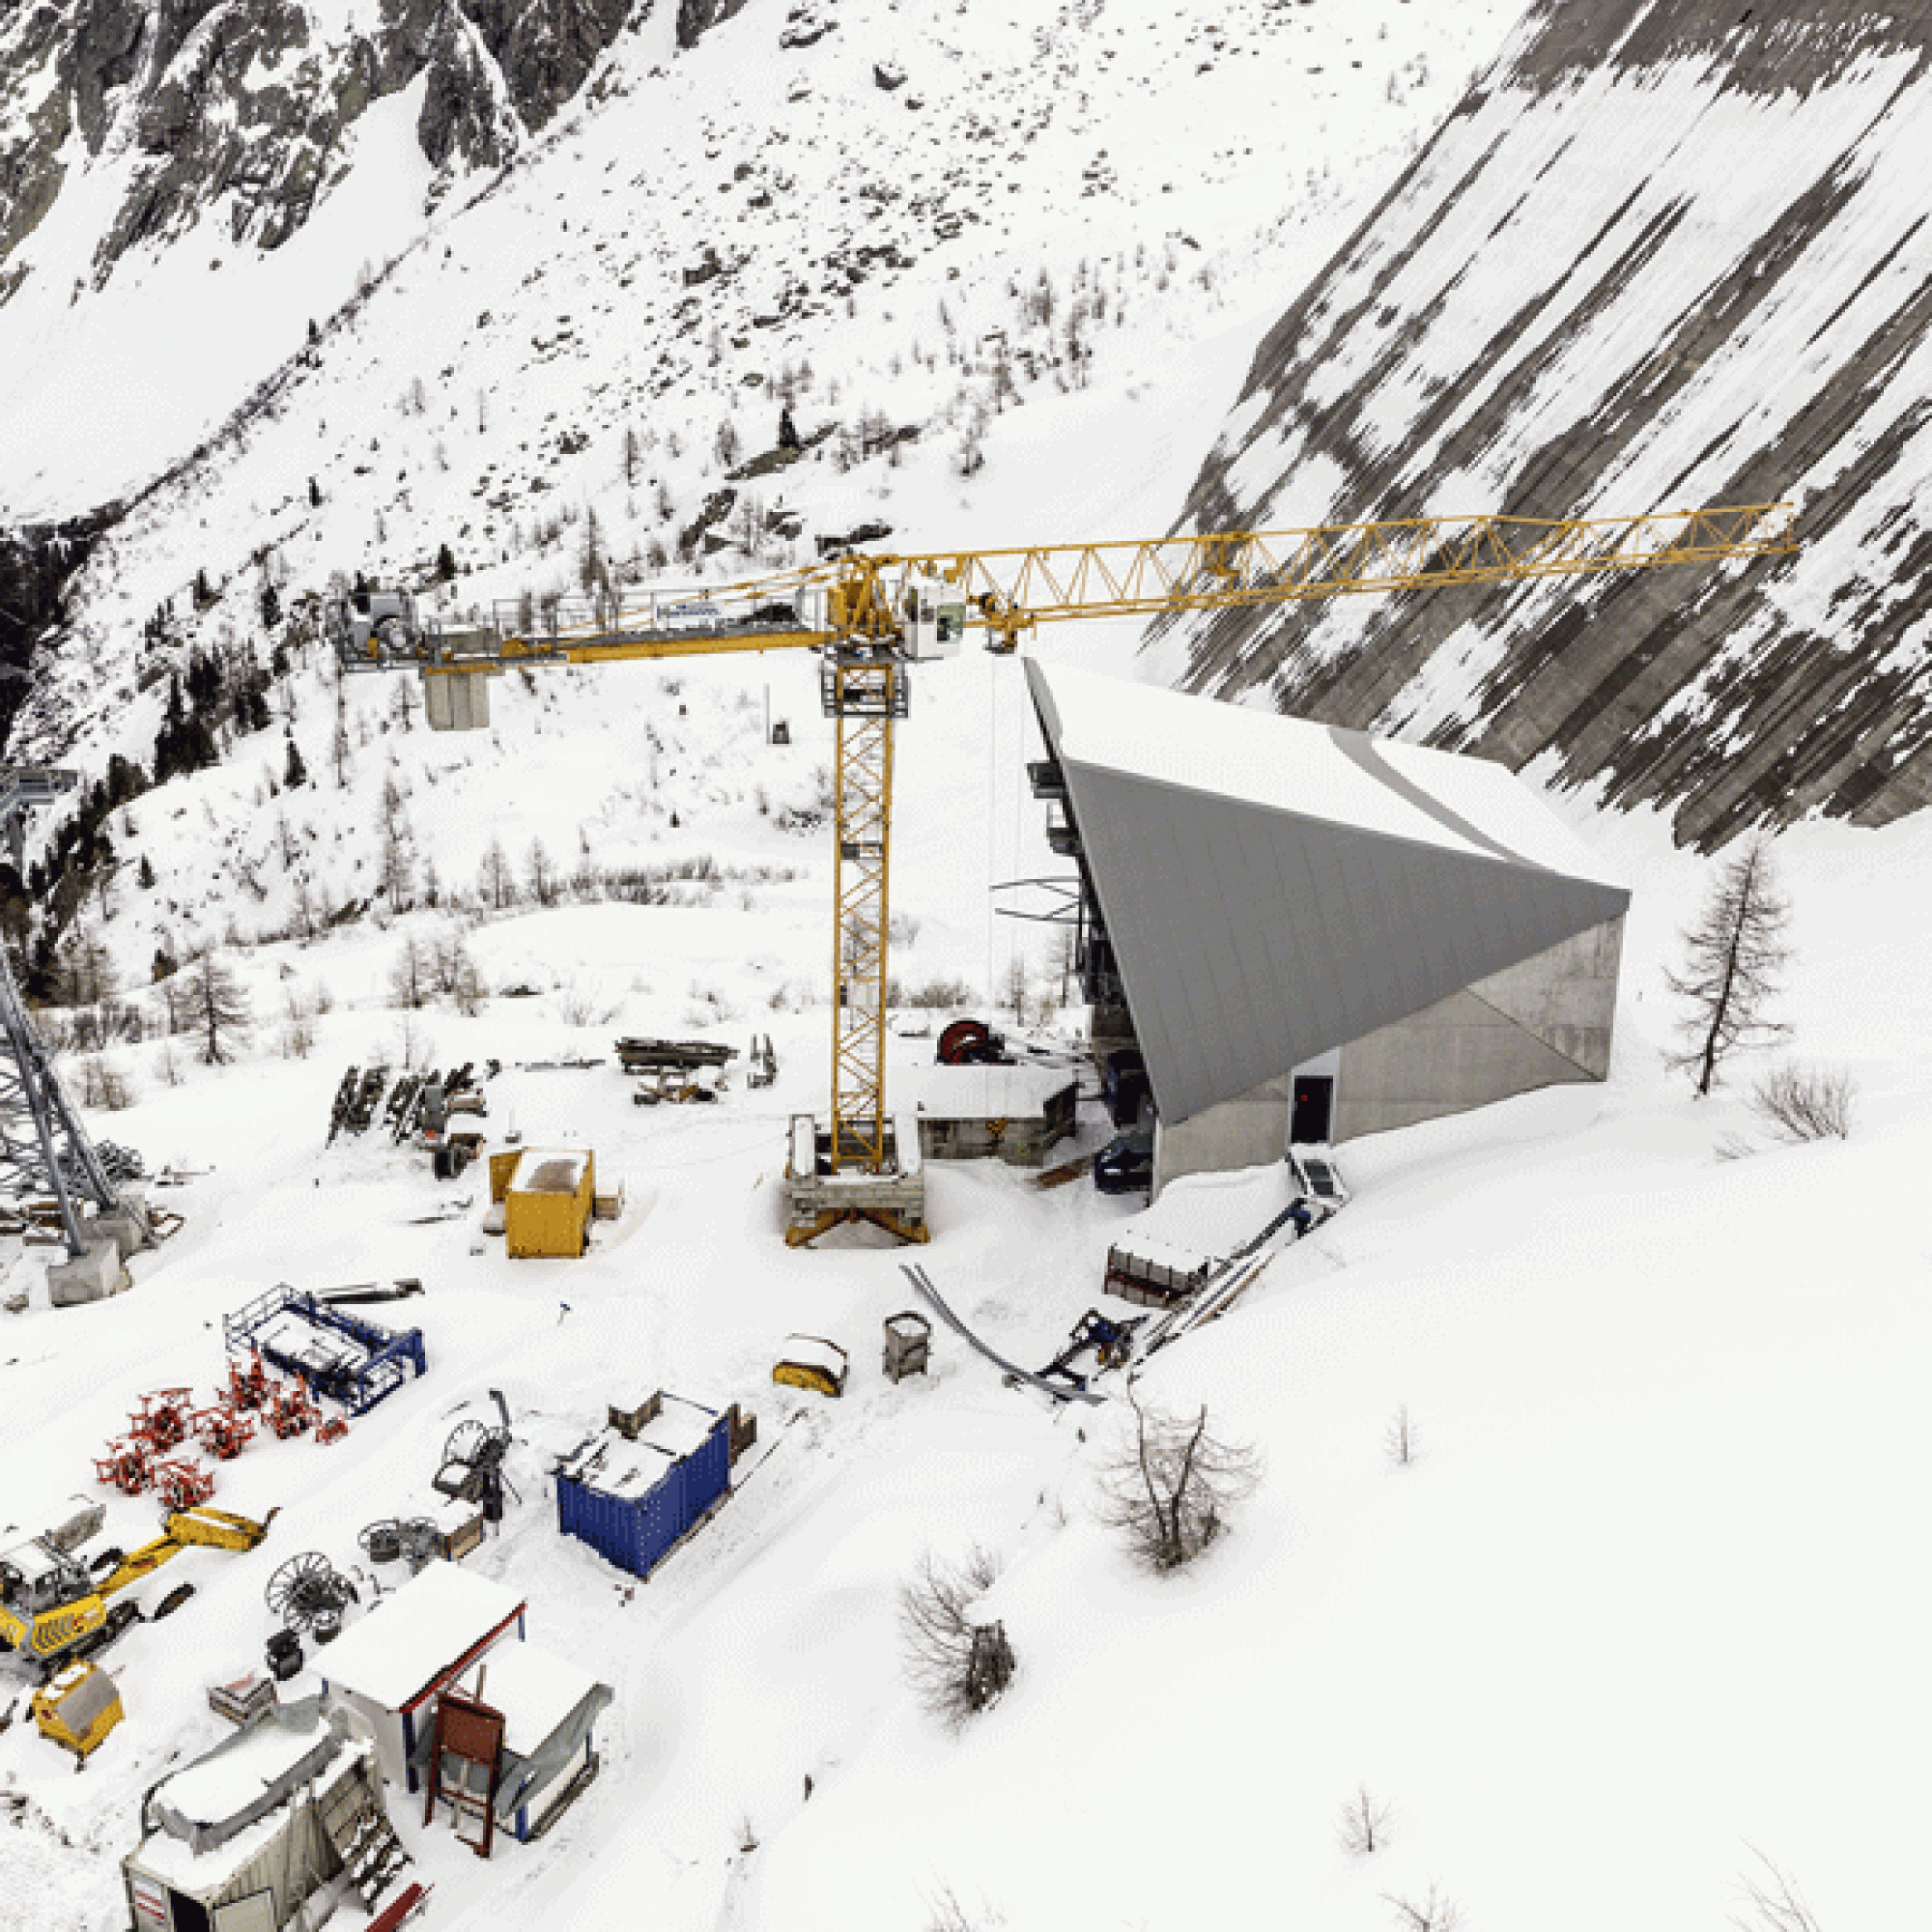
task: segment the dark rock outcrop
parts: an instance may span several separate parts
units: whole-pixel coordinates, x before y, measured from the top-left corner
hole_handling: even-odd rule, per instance
[[[680,48],[688,50],[695,46],[706,31],[742,12],[749,0],[679,0],[676,32],[677,43]]]
[[[63,595],[70,581],[87,560],[96,543],[120,516],[120,506],[113,505],[58,525],[29,526],[0,533],[0,750],[4,750],[14,719],[30,692],[35,655],[42,641],[59,627],[64,615]]]
[[[1608,802],[1664,806],[1680,838],[1710,846],[1749,825],[1819,811],[1877,824],[1932,800],[1932,412],[1922,380],[1932,311],[1932,193],[1914,145],[1932,104],[1932,0],[1902,0],[1880,14],[1838,0],[1796,12],[1675,0],[1545,0],[1395,186],[1264,341],[1229,426],[1193,486],[1181,528],[1240,529],[1488,510],[1548,518],[1799,498],[1799,554],[1744,564],[1221,612],[1156,628],[1155,642],[1190,688],[1232,696],[1261,690],[1281,709],[1484,753],[1518,766],[1552,751],[1563,781],[1599,783]]]
[[[596,62],[629,21],[647,13],[653,0],[384,0],[374,25],[327,42],[298,0],[44,0],[10,18],[0,14],[0,300],[12,290],[8,260],[41,221],[65,185],[63,148],[76,128],[91,156],[123,139],[142,157],[96,253],[96,280],[103,282],[130,245],[176,237],[213,204],[224,207],[233,236],[270,250],[298,231],[342,169],[346,138],[367,109],[428,75],[416,132],[424,155],[438,170],[497,168],[582,89]]]

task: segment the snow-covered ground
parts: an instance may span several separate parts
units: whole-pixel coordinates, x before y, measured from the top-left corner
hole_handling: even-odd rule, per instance
[[[1915,1398],[1931,1330],[1915,1182],[1932,1148],[1932,1007],[1923,991],[1925,828],[1802,828],[1778,841],[1801,950],[1784,1005],[1800,1054],[1848,1065],[1861,1086],[1855,1140],[1718,1161],[1715,1143],[1747,1123],[1737,1095],[1697,1103],[1659,1066],[1671,1009],[1659,976],[1709,874],[1645,821],[1601,819],[1570,800],[1572,820],[1637,877],[1613,1077],[1350,1148],[1352,1206],[1278,1262],[1228,1318],[1157,1357],[1143,1391],[1213,1415],[1266,1455],[1265,1486],[1200,1568],[1171,1581],[1141,1577],[1091,1516],[1093,1470],[1120,1410],[1053,1414],[941,1330],[932,1378],[893,1388],[878,1372],[879,1321],[910,1299],[895,1252],[855,1239],[787,1252],[775,1187],[785,1114],[823,1096],[824,1009],[773,1009],[768,964],[811,952],[818,908],[569,906],[483,923],[471,945],[490,984],[541,990],[426,1018],[438,1060],[496,1056],[491,1129],[592,1149],[627,1204],[582,1263],[512,1263],[476,1232],[482,1192],[376,1140],[321,1147],[339,1069],[395,1041],[385,971],[408,927],[246,956],[264,1014],[293,973],[334,990],[314,1055],[158,1079],[155,1045],[128,1051],[144,1097],[99,1127],[202,1173],[167,1197],[188,1223],[115,1302],[8,1321],[8,1521],[48,1520],[144,1387],[216,1378],[220,1314],[279,1278],[314,1285],[418,1274],[432,1371],[333,1445],[255,1446],[221,1474],[223,1506],[284,1511],[261,1552],[183,1557],[196,1599],[116,1648],[129,1717],[80,1778],[22,1722],[0,1737],[0,1776],[34,1807],[3,1842],[0,1923],[45,1932],[116,1923],[111,1856],[131,1846],[139,1791],[220,1732],[201,1692],[258,1655],[272,1566],[306,1548],[355,1562],[355,1532],[425,1483],[453,1422],[501,1387],[517,1419],[519,1506],[473,1562],[528,1596],[531,1638],[598,1671],[618,1692],[601,1732],[605,1775],[549,1839],[478,1864],[446,1832],[399,1821],[436,1892],[430,1926],[616,1923],[789,1928],[942,1923],[950,1897],[978,1924],[1180,1927],[1271,1911],[1290,1922],[1371,1928],[1435,1884],[1473,1926],[1723,1925],[1757,1847],[1799,1878],[1826,1928],[1896,1918],[1923,1808],[1925,1564],[1909,1529],[1927,1472]],[[557,1533],[543,1471],[639,1382],[754,1407],[769,1453],[726,1511],[642,1590]],[[1042,1362],[1099,1290],[1104,1249],[1134,1205],[973,1163],[931,1169],[934,1282],[1003,1353]],[[924,1548],[951,1555],[979,1541],[1008,1561],[992,1596],[1021,1665],[1008,1697],[956,1740],[921,1714],[898,1677],[894,1591]],[[691,1031],[695,985],[724,1002],[714,1037],[773,1032],[781,1079],[706,1108],[637,1109],[617,1069],[523,1070],[517,1063],[604,1052],[619,1030]],[[769,1383],[775,1347],[793,1329],[840,1339],[857,1367],[838,1405]],[[1360,1786],[1393,1808],[1387,1850],[1353,1860],[1337,1846],[1336,1812]],[[957,772],[903,761],[907,822],[959,810]],[[1392,1467],[1383,1435],[1405,1405],[1422,1446],[1413,1467]],[[109,1535],[131,1543],[151,1513],[116,1502]],[[417,1218],[467,1196],[461,1220]]]

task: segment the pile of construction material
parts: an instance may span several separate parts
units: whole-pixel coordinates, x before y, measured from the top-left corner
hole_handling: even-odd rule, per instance
[[[487,1106],[472,1061],[442,1071],[404,1071],[390,1088],[390,1070],[382,1065],[365,1070],[353,1065],[345,1072],[332,1104],[327,1140],[330,1145],[340,1136],[359,1136],[379,1124],[397,1146],[412,1142],[432,1151],[438,1178],[456,1178],[481,1149],[481,1134],[454,1126],[457,1116],[487,1117]]]
[[[633,1096],[636,1105],[716,1101],[723,1083],[724,1067],[739,1056],[735,1048],[700,1040],[678,1041],[626,1036],[615,1042],[622,1071],[639,1078]],[[753,1086],[767,1086],[776,1078],[777,1063],[769,1039],[753,1037],[750,1078]]]

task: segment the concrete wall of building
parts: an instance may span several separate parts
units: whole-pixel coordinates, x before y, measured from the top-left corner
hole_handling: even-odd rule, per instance
[[[1609,1061],[1623,923],[1621,918],[1593,928],[1342,1048],[1333,1138],[1340,1142],[1456,1113],[1547,1086],[1605,1078]]]
[[[1235,1098],[1217,1103],[1179,1122],[1157,1122],[1155,1136],[1153,1192],[1155,1198],[1170,1181],[1184,1174],[1226,1171],[1279,1161],[1286,1151],[1292,1107],[1293,1074],[1285,1074],[1267,1081]]]
[[[1624,920],[1620,917],[1577,935],[1339,1049],[1332,1060],[1335,1082],[1333,1138],[1337,1143],[1460,1112],[1553,1084],[1604,1079],[1608,1071]],[[1288,1143],[1294,1075],[1282,1075],[1178,1123],[1159,1122],[1155,1142],[1154,1194],[1182,1174],[1225,1171],[1279,1160]],[[1303,1070],[1328,1070],[1331,1057],[1325,1056]]]

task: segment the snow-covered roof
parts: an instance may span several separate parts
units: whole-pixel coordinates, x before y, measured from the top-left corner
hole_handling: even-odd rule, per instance
[[[1111,1244],[1147,1262],[1191,1270],[1208,1260],[1225,1258],[1285,1211],[1299,1192],[1294,1175],[1285,1160],[1237,1170],[1182,1175],[1172,1180],[1149,1208],[1124,1223]]]
[[[519,1757],[529,1757],[598,1687],[598,1680],[577,1664],[525,1642],[498,1646],[478,1665],[481,1675],[480,1700],[504,1715],[506,1747]],[[478,1672],[466,1672],[461,1682],[467,1694],[478,1695]]]
[[[1036,701],[1050,705],[1058,724],[1054,741],[1063,760],[1473,856],[1507,859],[1613,885],[1621,883],[1607,866],[1501,764],[1148,685],[1028,660]]]
[[[1521,781],[1494,763],[1028,661],[1029,683],[1046,741],[1064,769],[1070,810],[1163,1120],[1174,1125],[1623,915],[1630,894]]]
[[[449,1562],[437,1560],[352,1626],[317,1659],[317,1667],[330,1685],[365,1697],[385,1710],[405,1709],[454,1664],[523,1610],[525,1600],[509,1587]]]
[[[1076,1084],[1077,1075],[1072,1069],[1024,1065],[955,1066],[932,1065],[911,1068],[901,1076],[900,1094],[925,1115],[954,1120],[1029,1119],[1043,1115],[1053,1099]]]
[[[191,1840],[163,1829],[149,1833],[130,1861],[133,1867],[190,1896],[207,1895],[246,1868],[287,1827],[291,1814],[286,1801],[246,1825],[241,1832],[197,1850]],[[318,1795],[337,1787],[358,1762],[374,1754],[368,1740],[351,1739],[314,1780]],[[191,1793],[217,1789],[213,1783],[201,1787],[187,1782],[231,1761],[227,1755],[188,1767],[155,1793],[155,1802],[165,1809],[179,1810],[178,1798],[185,1783]],[[295,1741],[311,1750],[318,1740],[298,1735]],[[260,1783],[249,1796],[260,1797],[268,1787]],[[274,1733],[287,1741],[290,1732]],[[251,1760],[266,1764],[267,1757]]]
[[[231,1747],[188,1767],[168,1779],[163,1792],[168,1807],[195,1824],[217,1825],[242,1813],[316,1747],[319,1735],[267,1724],[236,1740]]]
[[[541,1151],[530,1149],[517,1165],[510,1191],[524,1193],[575,1194],[582,1185],[589,1155],[583,1151]]]
[[[659,1412],[632,1440],[615,1429],[607,1427],[558,1468],[558,1474],[604,1493],[634,1501],[655,1487],[674,1462],[687,1458],[703,1445],[718,1422],[720,1411],[666,1392]]]
[[[721,1411],[667,1392],[664,1396],[658,1414],[639,1432],[638,1440],[680,1458],[690,1455],[702,1446],[716,1424]]]

